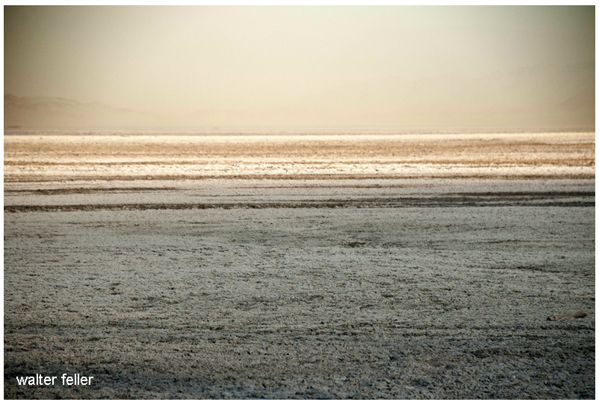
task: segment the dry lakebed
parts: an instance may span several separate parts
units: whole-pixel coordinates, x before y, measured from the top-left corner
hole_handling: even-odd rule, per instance
[[[556,134],[483,134],[300,136],[4,136],[4,398],[151,399],[594,399],[595,395],[595,215],[594,133]]]

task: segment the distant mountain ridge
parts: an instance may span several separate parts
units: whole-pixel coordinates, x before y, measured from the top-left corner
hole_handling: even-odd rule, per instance
[[[127,109],[118,109],[99,103],[84,103],[74,100],[56,97],[20,97],[10,94],[4,94],[4,127],[71,127],[76,126],[80,127],[87,126],[144,126],[160,124],[160,118],[152,115]]]
[[[594,63],[576,65],[533,67],[505,73],[476,77],[458,74],[412,81],[401,75],[397,75],[323,89],[317,93],[297,99],[283,99],[275,106],[250,104],[228,108],[215,105],[176,119],[127,109],[118,109],[99,103],[84,103],[74,100],[56,97],[19,97],[9,94],[4,97],[4,128],[17,133],[22,128],[80,128],[94,130],[101,128],[126,128],[132,132],[180,131],[203,132],[217,131],[250,132],[256,130],[286,131],[304,129],[309,132],[355,131],[361,128],[384,128],[391,132],[420,132],[586,131],[595,129],[595,112]]]

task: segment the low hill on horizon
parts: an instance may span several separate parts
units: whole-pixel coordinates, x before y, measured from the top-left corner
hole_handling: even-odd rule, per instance
[[[43,96],[35,97],[18,97],[11,94],[4,94],[4,128],[26,127],[92,127],[115,126],[148,126],[160,124],[162,120],[158,117],[128,109],[118,109],[99,103],[82,103],[78,101],[64,98]]]
[[[452,132],[535,132],[594,131],[594,89],[565,99],[550,99],[542,108],[530,109],[526,105],[485,103],[466,107],[449,99],[433,108],[441,112],[434,113],[425,103],[373,109],[367,111],[358,104],[344,108],[328,109],[325,105],[337,105],[324,95],[320,104],[318,99],[309,100],[303,105],[282,105],[278,108],[206,109],[179,119],[126,109],[120,109],[99,103],[83,103],[75,100],[58,97],[20,97],[10,94],[4,95],[4,129],[15,132],[51,128],[91,130],[96,133],[111,130],[140,133],[151,133],[164,130],[175,133],[212,132],[218,133],[267,131],[323,133],[346,132],[350,133],[371,132],[419,133]],[[347,100],[351,94],[363,103],[369,99],[366,89],[362,94],[357,90],[344,95]],[[407,94],[415,93],[416,89],[401,89]],[[387,83],[394,89],[400,88],[396,83]]]

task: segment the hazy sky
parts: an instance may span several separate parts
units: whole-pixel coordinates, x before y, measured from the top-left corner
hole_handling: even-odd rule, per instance
[[[545,120],[571,126],[583,121],[595,123],[589,112],[594,110],[594,7],[514,7],[302,6],[91,7],[18,7],[5,7],[5,94],[60,97],[182,118],[191,116],[209,123],[229,120],[235,124],[273,124],[432,126],[500,126],[508,121],[514,125],[540,125]]]

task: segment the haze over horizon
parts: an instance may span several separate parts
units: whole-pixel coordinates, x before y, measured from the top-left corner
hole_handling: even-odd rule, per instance
[[[45,6],[5,6],[5,96],[5,126],[66,126],[155,125],[281,127],[386,127],[400,129],[420,128],[443,130],[460,129],[594,129],[595,97],[595,27],[593,6],[275,6]]]

